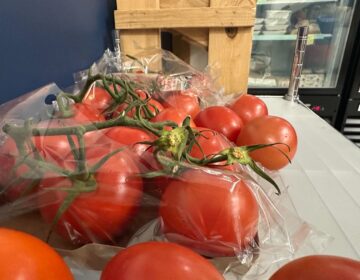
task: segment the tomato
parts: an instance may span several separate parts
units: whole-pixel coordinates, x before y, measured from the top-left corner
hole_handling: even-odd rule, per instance
[[[0,269],[0,279],[13,280],[17,280],[21,279],[28,280],[42,280],[55,279],[70,280],[74,279],[70,270],[59,254],[52,248],[43,241],[28,234],[22,232],[4,228],[0,228],[0,260],[1,264]]]
[[[149,145],[143,144],[136,144],[139,142],[149,141],[150,142],[154,141],[154,136],[147,132],[143,130],[137,128],[125,127],[120,126],[118,127],[113,127],[108,129],[105,135],[116,142],[116,143],[127,146],[131,146],[131,149],[140,157],[149,147]]]
[[[196,125],[200,127],[205,127],[219,132],[226,136],[229,140],[233,142],[235,141],[243,126],[242,120],[238,117],[236,113],[230,109],[224,106],[213,106],[205,109],[198,114],[194,120]]]
[[[141,279],[152,280],[203,280],[222,280],[224,279],[212,264],[204,258],[191,250],[173,243],[157,242],[145,242],[127,248],[119,252],[116,256],[112,258],[103,271],[101,276],[101,280],[112,280],[116,279],[129,280],[137,280]]]
[[[270,280],[304,280],[302,279],[311,280],[360,280],[360,261],[342,257],[326,255],[311,255],[294,260],[283,266],[271,276]]]
[[[170,179],[169,176],[155,176],[157,177],[147,178],[143,178],[144,186],[144,192],[147,194],[156,198],[161,198],[162,194],[163,194],[164,190],[168,184]],[[161,165],[156,159],[152,151],[147,151],[142,154],[142,156],[140,160],[140,168],[142,173],[154,172],[159,171],[163,169]]]
[[[259,98],[255,96],[248,94],[243,94],[237,99],[229,106],[242,120],[244,124],[246,124],[250,121],[258,117],[264,116],[268,115],[268,110],[266,104]]]
[[[77,103],[73,104],[72,109],[74,114],[71,118],[63,119],[68,121],[71,124],[82,123],[80,124],[88,123],[102,121],[104,121],[104,117],[96,110],[92,107],[81,103]]]
[[[153,115],[156,115],[164,109],[163,105],[161,103],[154,99],[148,96],[148,94],[142,90],[139,90],[139,89],[134,92],[141,98],[139,99],[146,100],[147,98],[147,105],[150,111]],[[125,109],[126,111],[127,105],[125,104],[121,104],[117,109],[114,115],[114,117],[118,116],[120,112],[121,114]],[[136,113],[136,109],[134,108],[127,113],[127,116],[132,117],[134,117]],[[142,109],[141,112],[141,117],[145,117],[144,109]]]
[[[140,172],[132,157],[132,153],[123,151],[109,158],[93,175],[97,186],[95,191],[83,193],[76,197],[70,206],[62,216],[56,226],[56,230],[60,235],[76,244],[82,244],[90,242],[112,242],[114,237],[122,231],[137,209],[142,195],[142,180],[136,175]],[[74,188],[74,184],[66,177],[54,176],[50,174],[45,177],[40,184],[39,189],[39,205],[42,216],[46,222],[52,222],[59,208],[62,204],[67,195],[63,188]],[[103,156],[108,154],[111,150],[106,147],[99,147],[87,150],[87,161],[90,166],[99,161]]]
[[[192,117],[193,119],[200,111],[200,106],[198,98],[193,91],[189,90],[185,90],[183,91],[176,91],[168,93],[165,97],[163,102],[161,103],[163,104],[165,108],[173,107],[181,110]]]
[[[153,122],[157,122],[172,121],[178,124],[178,126],[182,126],[182,124],[187,115],[186,113],[178,109],[174,108],[166,108],[155,117],[150,120]],[[194,127],[196,126],[192,119],[190,122],[190,127]],[[166,128],[164,129],[170,130],[170,128]]]
[[[93,84],[85,95],[82,101],[82,103],[92,107],[99,111],[99,112],[103,112],[105,110],[113,103],[113,99],[111,96],[103,87],[97,86]],[[113,87],[114,86],[109,87],[112,89]]]
[[[80,103],[78,104],[74,104],[73,108],[74,112],[74,116],[67,118],[56,118],[48,120],[41,121],[37,126],[39,128],[53,128],[71,126],[76,126],[82,124],[90,124],[94,122],[99,122],[105,120],[103,116],[97,111],[91,107]],[[62,135],[49,136],[43,135],[45,136],[37,136],[33,137],[34,141],[36,147],[47,160],[50,159],[59,162],[66,156],[71,152],[71,147],[66,136]],[[89,147],[93,145],[104,133],[102,130],[98,130],[85,133],[84,138],[86,146]],[[72,136],[73,141],[77,146],[78,141],[75,136]]]
[[[260,149],[250,153],[251,157],[256,161],[260,162],[263,166],[271,170],[277,170],[282,168],[289,163],[288,159],[277,149],[279,149],[287,155],[290,159],[294,158],[297,148],[297,135],[295,130],[291,124],[286,120],[282,118],[274,116],[263,116],[253,120],[246,125],[238,137],[236,144],[239,146],[247,145],[268,144],[279,142],[288,145],[288,147],[280,144],[273,147],[269,147],[262,149]]]
[[[190,155],[199,159],[203,158],[204,156],[208,156],[216,154],[227,148],[231,147],[232,145],[227,138],[223,135],[217,132],[207,128],[200,128],[198,127],[195,129],[201,133],[201,135],[197,137],[197,141],[199,145],[194,145],[191,150]]]
[[[257,232],[257,228],[259,216],[259,207],[256,199],[252,191],[245,183],[245,182],[234,177],[222,176],[213,172],[194,169],[185,172],[177,179],[172,180],[165,190],[160,206],[160,214],[163,224],[163,230],[168,240],[185,245],[197,251],[203,255],[214,257],[221,256],[233,256],[241,250],[248,247],[252,243]]]
[[[197,141],[199,145],[194,145],[190,153],[191,156],[196,158],[201,159],[205,156],[209,156],[217,154],[224,150],[233,146],[231,142],[223,135],[217,132],[210,129],[204,128],[198,128],[197,126],[196,130],[201,132],[201,136],[197,136]],[[230,165],[224,166],[225,162],[215,163],[210,165],[211,167],[215,167],[228,170],[235,171],[235,165]]]
[[[22,164],[18,167],[16,171],[12,169],[16,166],[15,165],[16,161],[19,155],[16,145],[12,138],[7,138],[4,143],[0,148],[0,193],[3,201],[6,202],[13,201],[20,197],[27,188],[33,180],[30,178],[19,180],[21,176],[29,172],[30,170],[26,164]],[[33,179],[38,179],[38,176],[33,172]],[[30,150],[27,155],[31,156]]]

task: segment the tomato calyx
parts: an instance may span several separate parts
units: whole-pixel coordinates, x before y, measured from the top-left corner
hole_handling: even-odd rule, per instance
[[[57,224],[63,215],[68,209],[76,198],[80,195],[86,193],[94,192],[97,188],[97,183],[95,179],[94,174],[99,169],[113,156],[118,153],[124,150],[124,148],[118,148],[100,159],[100,160],[93,165],[89,167],[85,167],[85,170],[87,170],[87,173],[82,173],[85,171],[83,170],[78,173],[77,171],[71,173],[67,176],[71,182],[71,186],[62,188],[60,187],[56,187],[56,190],[61,190],[66,192],[66,196],[62,203],[58,209],[52,222],[47,236],[47,242],[50,238],[54,228]],[[83,164],[86,166],[86,163]]]
[[[227,157],[227,164],[232,165],[230,164],[239,163],[243,165],[247,165],[250,164],[252,160],[246,147],[232,147],[222,151],[220,154],[222,155],[226,155]]]
[[[176,160],[180,160],[183,154],[184,150],[185,149],[188,136],[188,132],[185,127],[178,127],[169,131],[167,130],[163,130],[161,136],[156,140],[154,144],[156,145],[159,150],[171,153],[175,158]]]
[[[71,187],[64,187],[63,189],[58,187],[55,189],[60,190],[64,190],[62,191],[66,192],[66,196],[64,200],[58,209],[54,218],[51,223],[49,231],[46,238],[47,243],[49,241],[54,228],[58,223],[62,216],[68,209],[76,198],[80,195],[84,193],[87,193],[95,191],[97,187],[97,185],[96,181],[93,176],[90,176],[86,181],[78,180],[72,180],[72,183]]]

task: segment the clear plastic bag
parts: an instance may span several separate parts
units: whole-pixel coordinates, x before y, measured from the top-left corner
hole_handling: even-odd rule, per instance
[[[241,165],[245,151],[237,148],[222,136],[209,130],[192,128],[191,119],[200,109],[225,99],[217,90],[208,74],[195,70],[168,52],[158,51],[143,53],[135,58],[126,56],[120,58],[107,51],[102,58],[87,71],[76,73],[74,93],[65,93],[52,84],[0,106],[2,128],[0,154],[0,194],[1,198],[0,215],[1,225],[23,230],[34,234],[60,249],[79,277],[98,275],[103,266],[95,267],[84,261],[88,253],[77,255],[78,250],[70,251],[86,244],[94,244],[103,254],[101,259],[104,264],[114,253],[112,245],[118,248],[150,240],[177,242],[209,258],[226,277],[246,277],[243,279],[256,279],[281,261],[291,259],[298,249],[313,242],[326,245],[329,237],[318,232],[284,207],[285,189],[280,187],[284,194],[278,197],[270,186],[257,178],[248,167]],[[201,138],[213,138],[223,144],[221,154],[199,148]],[[174,118],[161,117],[163,112],[170,109]],[[188,110],[180,115],[180,108]]]

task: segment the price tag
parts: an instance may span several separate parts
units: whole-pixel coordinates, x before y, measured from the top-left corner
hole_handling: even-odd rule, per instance
[[[315,40],[315,38],[314,34],[309,34],[308,37],[307,41],[307,45],[313,45]]]

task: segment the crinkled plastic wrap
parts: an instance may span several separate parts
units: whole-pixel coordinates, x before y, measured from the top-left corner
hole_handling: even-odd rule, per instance
[[[0,106],[1,125],[0,152],[0,192],[1,196],[0,217],[1,225],[27,231],[47,241],[61,252],[72,268],[77,279],[98,279],[101,269],[117,251],[132,244],[152,240],[174,242],[190,248],[211,260],[227,279],[259,279],[282,261],[291,259],[299,249],[318,245],[317,252],[328,244],[329,237],[319,232],[286,209],[287,194],[278,174],[275,178],[284,194],[277,196],[267,183],[253,175],[251,170],[238,164],[224,166],[224,159],[215,164],[200,167],[201,157],[196,158],[196,140],[208,131],[191,127],[191,119],[185,116],[195,114],[201,109],[185,106],[190,110],[178,120],[160,116],[165,109],[174,108],[176,115],[181,107],[199,100],[202,108],[217,102],[217,90],[209,75],[195,70],[168,52],[158,51],[141,54],[135,58],[126,56],[118,58],[108,51],[88,70],[76,74],[74,93],[65,93],[53,83]],[[223,138],[224,149],[235,146]],[[187,96],[178,102],[177,95]]]

